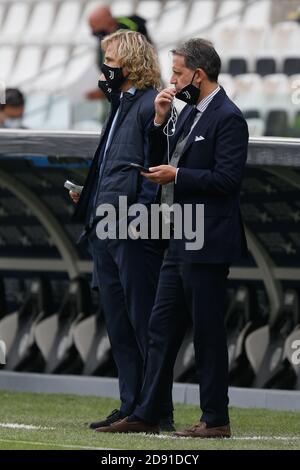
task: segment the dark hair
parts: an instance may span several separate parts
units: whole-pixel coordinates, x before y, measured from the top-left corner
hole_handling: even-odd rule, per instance
[[[25,100],[24,96],[21,91],[15,88],[7,88],[5,92],[5,98],[6,102],[2,106],[2,110],[7,105],[15,107],[25,106]]]
[[[187,41],[179,45],[178,48],[172,50],[171,52],[174,54],[183,56],[185,59],[185,63],[186,67],[192,70],[199,68],[203,69],[206,74],[208,78],[211,82],[217,81],[221,68],[221,60],[218,54],[214,48],[212,43],[207,40],[199,38],[195,38]]]

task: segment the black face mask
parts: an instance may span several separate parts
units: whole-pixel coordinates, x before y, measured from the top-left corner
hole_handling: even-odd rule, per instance
[[[100,31],[93,31],[92,34],[93,36],[97,37],[100,41],[106,37],[109,33],[107,31],[103,30],[98,30]]]
[[[177,93],[176,93],[175,97],[185,102],[190,105],[196,105],[198,101],[200,94],[200,89],[196,87],[193,83],[194,77],[196,72],[195,72],[191,81],[191,83],[186,86],[182,88],[182,90]]]
[[[110,88],[108,82],[105,80],[99,80],[98,82],[98,86],[99,88],[104,94],[108,100],[109,101],[111,101],[112,88]]]
[[[108,85],[112,90],[113,91],[118,91],[122,85],[125,81],[127,77],[124,77],[123,72],[121,67],[110,67],[105,64],[103,64],[102,69],[102,71],[107,81]]]

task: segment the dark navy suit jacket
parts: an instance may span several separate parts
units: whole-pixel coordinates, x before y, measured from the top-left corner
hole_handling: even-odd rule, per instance
[[[194,229],[196,222],[196,204],[204,204],[204,244],[201,250],[186,251],[186,239],[175,241],[184,259],[189,262],[212,263],[230,263],[242,257],[247,255],[247,245],[240,211],[239,196],[243,173],[247,158],[248,138],[248,129],[247,124],[241,112],[228,97],[222,87],[211,102],[190,134],[178,164],[179,170],[175,187],[174,202],[181,205],[188,204],[192,205],[193,214],[192,221]],[[166,155],[167,141],[163,131],[163,126],[157,127],[153,125],[150,131],[150,160],[153,166],[166,163]],[[170,154],[171,156],[192,107],[187,105],[179,116],[174,137],[170,137]]]

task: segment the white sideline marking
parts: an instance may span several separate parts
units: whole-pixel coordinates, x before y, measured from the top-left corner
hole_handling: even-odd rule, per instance
[[[60,444],[57,443],[47,442],[23,441],[19,440],[14,440],[4,439],[0,438],[0,442],[2,442],[14,444],[22,444],[36,446],[42,446],[46,447],[48,446],[53,447],[57,447],[69,449],[94,450],[116,450],[118,449],[105,448],[101,448],[88,446]]]
[[[0,423],[0,428],[20,429],[27,430],[53,430],[56,428],[37,426],[20,424],[16,423]]]
[[[300,441],[300,436],[290,436],[292,437],[286,436],[234,436],[228,439],[217,438],[219,439],[210,438],[209,440],[215,440],[219,441],[221,440],[225,442],[236,441],[269,441],[273,440],[282,441]],[[144,434],[144,436],[156,439],[169,440],[184,440],[189,439],[194,441],[198,438],[188,437],[181,437],[165,435],[156,435]]]
[[[229,439],[232,440],[251,440],[255,441],[257,440],[266,441],[270,440],[287,441],[300,441],[300,436],[290,436],[292,437],[284,436],[246,436],[244,437],[233,437]]]

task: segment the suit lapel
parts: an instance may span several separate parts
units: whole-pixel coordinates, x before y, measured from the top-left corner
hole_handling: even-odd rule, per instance
[[[215,95],[215,96],[199,120],[190,134],[182,153],[181,158],[187,151],[194,141],[196,136],[200,136],[205,134],[209,126],[211,121],[214,117],[217,110],[224,100],[226,94],[223,88]]]

